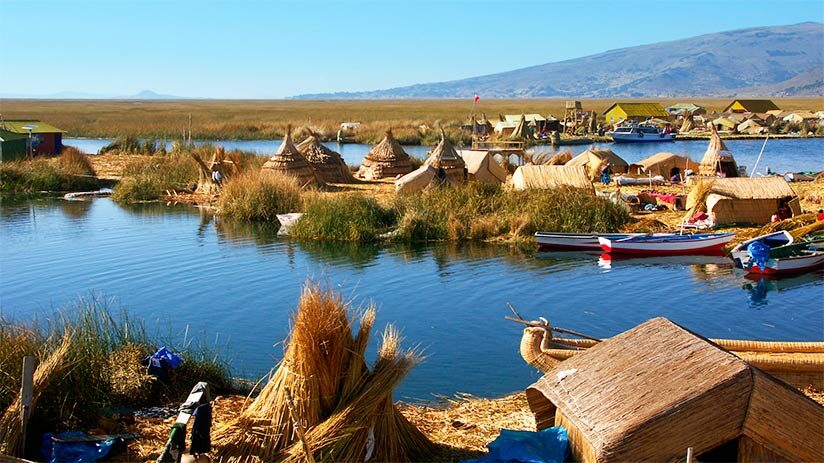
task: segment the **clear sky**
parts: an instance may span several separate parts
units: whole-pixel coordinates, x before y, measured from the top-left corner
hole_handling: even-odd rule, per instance
[[[388,1],[282,1],[168,1],[0,0],[0,93],[45,95],[68,91],[110,96],[131,95],[145,89],[178,96],[221,98],[276,98],[305,93],[376,89],[470,77],[583,56],[612,49],[746,27],[789,24],[810,21],[824,22],[824,0],[785,0],[569,1]]]

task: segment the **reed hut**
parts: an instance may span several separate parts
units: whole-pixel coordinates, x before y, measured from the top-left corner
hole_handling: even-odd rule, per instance
[[[699,175],[714,176],[721,174],[726,177],[739,177],[739,172],[737,164],[732,154],[728,149],[718,133],[713,125],[711,136],[708,147],[702,160],[699,167]]]
[[[708,213],[712,213],[716,224],[744,223],[762,225],[770,222],[772,216],[784,203],[789,207],[794,215],[800,214],[801,210],[797,196],[790,186],[783,177],[769,177],[755,178],[743,177],[741,178],[722,178],[703,180],[693,188],[687,198],[687,209],[693,212],[700,210]]]
[[[391,130],[387,130],[385,138],[369,152],[365,157],[357,173],[357,176],[368,180],[374,180],[388,177],[393,178],[399,175],[407,174],[413,170],[409,156],[403,149],[399,143],[393,137]]]
[[[435,187],[445,185],[449,183],[449,179],[444,175],[439,178],[439,171],[430,165],[422,165],[421,167],[403,176],[395,181],[395,187],[396,193],[413,193],[421,191],[431,187]]]
[[[424,164],[432,167],[439,171],[443,171],[443,174],[449,179],[450,183],[456,184],[465,182],[467,178],[467,173],[466,164],[461,156],[460,156],[446,136],[442,128],[441,130],[441,138],[439,143],[430,153]]]
[[[277,152],[267,161],[262,165],[262,172],[275,172],[290,176],[295,178],[301,187],[321,187],[325,184],[317,175],[314,169],[293,143],[291,133],[291,128],[289,128]]]
[[[655,318],[617,336],[602,342],[559,364],[526,390],[527,399],[535,417],[538,430],[560,424],[567,429],[574,460],[584,462],[663,461],[683,460],[689,447],[699,461],[824,461],[824,408],[801,393],[703,338],[663,318]]]
[[[296,146],[297,148],[310,164],[311,164],[319,178],[325,182],[334,183],[354,183],[355,179],[340,154],[323,145],[315,133],[310,131],[309,136]]]
[[[692,114],[686,114],[683,119],[682,125],[679,129],[679,133],[684,134],[688,133],[695,128],[694,120]]]
[[[661,152],[653,155],[636,163],[631,164],[629,170],[630,174],[645,175],[660,175],[669,178],[675,175],[683,175],[686,170],[690,170],[697,171],[699,167],[698,163],[689,159],[689,158],[672,153],[666,152]]]
[[[768,132],[768,128],[763,125],[758,121],[754,117],[743,122],[736,127],[737,132],[743,134],[747,134],[754,135],[763,134]]]
[[[508,174],[505,168],[495,160],[494,156],[490,151],[474,150],[461,150],[459,153],[466,165],[468,175],[468,179],[484,183],[501,185],[500,184],[505,182]]]
[[[512,179],[512,185],[515,190],[542,189],[573,188],[594,196],[594,187],[583,166],[573,166],[525,165],[517,168],[513,174]]]
[[[511,133],[508,137],[509,140],[523,141],[529,139],[529,128],[527,124],[525,115],[523,113],[519,121]]]
[[[572,159],[565,164],[567,166],[584,166],[588,174],[592,180],[599,178],[601,169],[605,164],[610,163],[612,174],[618,174],[627,173],[629,168],[629,164],[610,149],[606,149],[590,148]]]

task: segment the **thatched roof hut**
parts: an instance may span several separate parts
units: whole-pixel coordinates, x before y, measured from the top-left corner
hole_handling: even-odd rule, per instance
[[[684,460],[688,446],[692,448],[698,461],[822,461],[824,457],[824,408],[788,385],[751,366],[743,360],[664,318],[655,318],[619,335],[598,344],[560,363],[525,391],[539,430],[558,424],[567,428],[573,459],[584,462],[669,461]]]
[[[711,129],[712,132],[708,147],[702,160],[699,167],[699,175],[716,176],[719,172],[728,177],[738,177],[739,173],[737,164],[732,154],[728,149],[713,125]]]
[[[691,131],[694,127],[694,122],[692,114],[688,114],[684,116],[682,124],[679,129],[679,133],[685,134]]]
[[[262,167],[262,172],[277,172],[295,178],[300,186],[305,187],[321,187],[324,183],[317,175],[314,169],[293,143],[291,133],[291,128],[289,128],[278,150]]]
[[[470,180],[493,184],[500,184],[506,181],[507,175],[507,170],[495,160],[493,155],[490,151],[467,150],[461,150],[459,154],[463,159],[466,164],[467,172]]]
[[[703,180],[693,188],[687,198],[686,208],[690,210],[702,210],[713,214],[716,224],[745,223],[762,225],[770,222],[772,215],[778,210],[782,203],[787,203],[794,215],[802,213],[795,193],[783,177],[767,177],[755,178],[743,177],[741,178],[720,178]]]
[[[510,135],[508,137],[509,140],[525,140],[529,138],[529,128],[527,124],[525,115],[523,113],[520,119]]]
[[[443,170],[446,176],[454,183],[461,183],[467,179],[466,164],[461,156],[460,156],[446,136],[442,128],[441,131],[441,138],[439,143],[430,153],[424,164],[431,166],[437,170]]]
[[[763,125],[755,118],[751,118],[743,122],[736,127],[738,133],[755,135],[758,134],[762,134],[768,132],[768,128]]]
[[[409,156],[403,149],[399,143],[393,137],[391,130],[388,130],[383,140],[373,148],[365,157],[359,168],[357,175],[359,177],[371,180],[407,174],[413,170]]]
[[[459,184],[463,182],[447,176],[444,171],[440,171],[430,165],[422,165],[421,167],[403,176],[395,181],[395,189],[397,193],[412,193],[421,191],[430,188],[436,188]]]
[[[629,164],[610,149],[606,149],[590,148],[572,159],[565,164],[567,166],[584,166],[587,170],[590,179],[598,179],[602,166],[607,163],[611,164],[611,169],[613,174],[620,174],[628,172]]]
[[[312,166],[321,180],[332,183],[351,183],[355,181],[354,177],[346,164],[343,160],[340,154],[323,145],[315,133],[311,132],[309,136],[296,146],[296,147]]]
[[[631,164],[629,172],[633,174],[644,175],[660,175],[669,178],[676,174],[683,175],[686,170],[690,170],[697,171],[699,167],[698,163],[687,158],[673,153],[665,152],[660,152],[638,162]]]
[[[572,188],[581,190],[589,194],[594,195],[594,187],[583,166],[575,166],[525,165],[517,168],[514,173],[512,179],[513,188],[517,190],[540,189]]]

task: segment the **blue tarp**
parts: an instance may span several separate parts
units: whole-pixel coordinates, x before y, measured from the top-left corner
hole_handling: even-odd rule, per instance
[[[49,463],[88,463],[95,462],[107,456],[117,439],[113,438],[101,441],[71,441],[73,439],[89,437],[87,434],[81,431],[70,431],[58,434],[45,433],[43,437],[41,448],[41,453]],[[53,437],[57,439],[70,441],[69,442],[63,442],[52,440]]]
[[[560,426],[556,426],[536,432],[528,431],[501,430],[499,436],[487,446],[489,450],[487,455],[479,459],[463,461],[465,463],[564,463],[568,448],[568,437],[566,429]]]
[[[183,361],[181,357],[177,354],[169,350],[165,346],[162,347],[156,352],[151,356],[152,363],[159,366],[159,362],[163,361],[167,362],[169,366],[173,369],[177,368]]]

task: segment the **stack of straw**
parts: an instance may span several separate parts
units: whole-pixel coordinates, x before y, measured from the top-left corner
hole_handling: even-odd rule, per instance
[[[428,458],[434,449],[433,444],[416,428],[403,417],[392,402],[392,391],[422,358],[416,350],[401,351],[399,333],[390,326],[385,331],[375,364],[371,371],[363,358],[375,317],[375,309],[370,307],[360,315],[357,334],[353,336],[353,325],[347,305],[339,294],[324,290],[310,282],[305,288],[293,320],[292,331],[283,360],[272,374],[260,394],[238,418],[217,430],[214,442],[221,460],[237,462],[281,460],[295,462],[307,460],[307,448],[316,461],[408,461]]]
[[[67,367],[67,357],[73,342],[73,337],[68,333],[62,339],[61,343],[39,364],[34,373],[32,387],[32,407],[33,409],[42,394],[53,380]],[[23,404],[21,391],[0,418],[0,455],[22,455],[23,449],[21,415]]]

